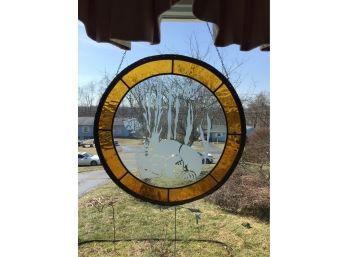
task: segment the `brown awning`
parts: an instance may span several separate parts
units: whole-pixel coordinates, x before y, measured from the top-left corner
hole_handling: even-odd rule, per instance
[[[216,24],[214,31],[215,37],[215,45],[221,47],[232,44],[236,44],[240,45],[240,50],[247,51],[259,46],[263,50],[269,50],[270,38],[270,0],[193,0],[193,14],[199,19]]]
[[[172,8],[180,0],[79,0],[78,13],[78,17],[85,25],[87,35],[94,40],[98,42],[108,42],[124,49],[130,49],[130,41],[146,41],[152,44],[158,44],[160,41],[160,15]],[[263,50],[269,50],[269,0],[183,0],[179,3],[192,4],[192,12],[198,19],[214,23],[215,25],[215,46],[226,46],[232,44],[239,44],[242,51],[247,51],[259,46]]]
[[[87,35],[94,40],[98,42],[106,42],[111,43],[125,49],[130,49],[130,44],[124,41],[146,41],[157,45],[160,41],[159,16],[173,5],[180,0],[94,0],[78,0],[78,17],[85,25]]]

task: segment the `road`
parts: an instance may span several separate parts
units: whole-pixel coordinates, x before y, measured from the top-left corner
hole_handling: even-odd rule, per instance
[[[107,173],[103,170],[100,170],[96,171],[82,172],[78,174],[78,196],[79,198],[88,192],[104,184],[109,181],[110,181],[110,179]]]

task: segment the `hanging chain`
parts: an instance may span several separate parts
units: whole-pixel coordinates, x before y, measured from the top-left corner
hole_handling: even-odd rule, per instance
[[[224,63],[220,52],[218,48],[215,46],[216,51],[221,63],[223,71],[224,72],[227,79],[229,80],[229,76],[226,68]],[[212,32],[209,26],[208,22],[206,22],[207,27],[210,34],[212,38],[212,40],[214,40]]]
[[[127,53],[127,49],[126,51],[125,49],[121,59],[120,63],[115,76],[118,75],[123,62],[126,54]]]

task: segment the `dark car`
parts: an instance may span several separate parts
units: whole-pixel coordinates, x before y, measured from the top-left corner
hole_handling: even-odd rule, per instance
[[[208,153],[205,157],[204,154],[200,152],[197,153],[201,156],[202,160],[202,164],[211,164],[215,161],[213,161],[213,157],[212,154]]]

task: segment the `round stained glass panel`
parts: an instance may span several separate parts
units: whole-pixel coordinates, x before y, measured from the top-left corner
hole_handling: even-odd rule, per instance
[[[153,203],[168,205],[177,205],[198,199],[214,191],[223,184],[232,173],[241,155],[245,140],[245,124],[243,110],[238,97],[232,86],[224,76],[208,64],[188,57],[177,55],[161,55],[143,59],[126,68],[112,81],[101,99],[95,119],[95,140],[98,153],[105,169],[111,178],[122,188],[134,196]]]

